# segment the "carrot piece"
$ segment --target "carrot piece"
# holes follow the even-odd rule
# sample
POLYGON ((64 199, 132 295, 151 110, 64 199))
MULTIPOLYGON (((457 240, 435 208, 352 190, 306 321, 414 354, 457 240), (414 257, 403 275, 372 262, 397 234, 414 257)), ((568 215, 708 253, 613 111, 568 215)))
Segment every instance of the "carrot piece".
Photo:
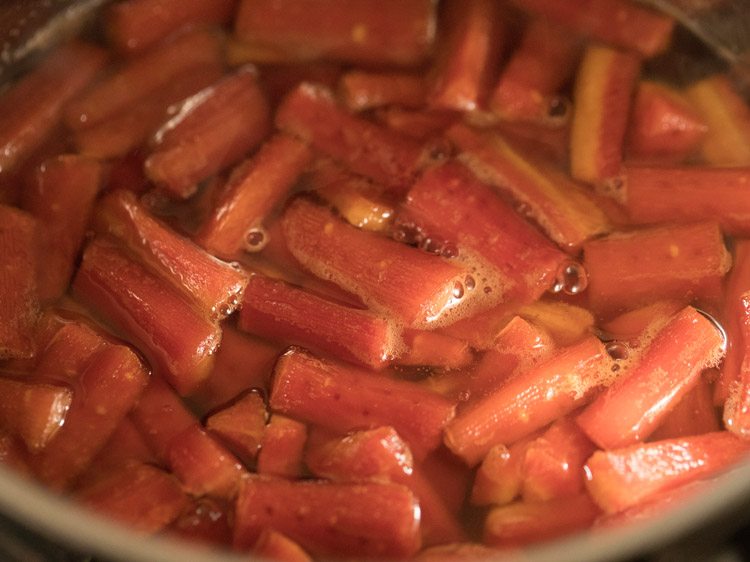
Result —
POLYGON ((503 505, 508 504, 521 495, 523 483, 523 475, 522 471, 527 448, 533 440, 534 436, 528 436, 507 447, 501 444, 491 447, 477 468, 471 492, 470 501, 473 505, 481 506, 490 505, 503 505))
POLYGON ((38 479, 53 489, 58 490, 67 488, 78 476, 84 472, 100 449, 104 446, 128 412, 132 409, 147 383, 149 374, 146 368, 137 355, 124 345, 106 345, 92 360, 76 382, 77 388, 64 424, 43 450, 34 458, 33 467, 38 479))
POLYGON ((225 323, 222 332, 222 342, 215 355, 215 362, 210 374, 190 396, 190 401, 201 414, 226 404, 248 389, 260 389, 265 388, 275 361, 282 351, 282 347, 248 335, 225 323))
POLYGON ((545 362, 513 378, 493 393, 472 405, 449 422, 445 429, 445 444, 470 466, 476 465, 494 445, 512 443, 579 407, 589 400, 595 392, 612 378, 611 361, 601 342, 592 336, 577 344, 560 350, 545 362))
POLYGON ((287 415, 341 433, 352 430, 390 425, 407 441, 416 458, 423 458, 426 452, 436 449, 440 443, 442 430, 445 425, 453 416, 453 404, 415 383, 393 379, 344 365, 318 359, 300 349, 292 349, 283 355, 277 364, 270 396, 270 408, 287 415))
POLYGON ((229 519, 230 507, 224 501, 208 497, 194 498, 190 503, 174 521, 166 531, 169 535, 190 541, 205 544, 224 546, 231 543, 231 531, 229 519))
POLYGON ((498 133, 475 131, 464 125, 452 126, 446 134, 459 148, 459 159, 483 181, 493 186, 500 192, 508 195, 525 208, 525 214, 538 224, 551 239, 565 249, 575 250, 588 238, 607 232, 611 228, 607 216, 597 205, 590 195, 574 182, 560 174, 553 174, 550 166, 529 158, 514 148, 498 133))
POLYGON ((474 356, 467 342, 461 339, 432 331, 421 331, 411 330, 404 333, 404 344, 407 350, 394 360, 399 365, 422 366, 431 366, 448 370, 454 370, 469 366, 474 361, 474 356))
POLYGON ((182 395, 187 394, 208 376, 213 360, 212 356, 221 341, 221 331, 218 326, 195 311, 172 286, 152 275, 140 264, 130 260, 118 249, 101 240, 95 240, 85 251, 82 264, 73 284, 73 290, 76 296, 105 317, 115 326, 135 341, 159 370, 182 395))
POLYGON ((140 147, 159 126, 170 117, 169 110, 171 106, 218 81, 223 73, 223 67, 216 61, 190 67, 174 75, 169 83, 161 85, 144 97, 134 101, 117 112, 103 120, 74 132, 74 142, 79 152, 87 156, 100 159, 110 159, 123 156, 140 147))
POLYGON ((329 59, 361 64, 414 65, 423 62, 429 54, 434 39, 435 19, 435 4, 430 0, 386 0, 374 5, 367 0, 351 0, 344 5, 334 0, 297 0, 281 3, 270 0, 241 0, 235 20, 235 35, 243 41, 283 55, 286 59, 301 60, 329 59), (310 21, 320 22, 311 28, 310 21))
POLYGON ((400 107, 387 107, 375 111, 374 118, 390 129, 398 133, 420 141, 426 141, 440 136, 440 134, 457 120, 456 114, 450 111, 438 112, 432 112, 421 110, 404 109, 400 107))
POLYGON ((214 320, 220 320, 231 314, 240 303, 248 278, 246 273, 235 265, 218 260, 152 216, 131 191, 119 191, 110 195, 99 204, 94 222, 98 231, 114 237, 120 241, 131 255, 195 304, 205 317, 214 320))
POLYGON ((304 451, 307 438, 307 427, 302 423, 274 412, 270 418, 269 422, 265 429, 261 442, 258 456, 257 469, 258 473, 295 478, 302 476, 304 451))
POLYGON ((343 99, 344 105, 352 111, 363 111, 385 106, 395 105, 418 108, 425 104, 426 86, 424 80, 421 76, 412 73, 382 72, 370 72, 359 70, 352 70, 343 75, 339 81, 338 87, 339 95, 343 99))
POLYGON ((157 465, 158 461, 141 432, 130 417, 125 417, 120 423, 110 438, 94 458, 84 477, 94 479, 101 475, 115 470, 129 462, 137 462, 152 465, 157 465))
POLYGON ((664 51, 668 46, 675 23, 672 18, 628 0, 573 0, 562 3, 552 0, 514 0, 520 7, 537 16, 546 18, 567 27, 581 35, 620 47, 632 50, 645 57, 651 57, 664 51), (616 17, 616 25, 613 25, 613 17, 616 17))
POLYGON ((15 168, 38 148, 54 133, 61 118, 63 106, 90 82, 104 64, 106 56, 101 49, 84 43, 70 43, 47 57, 37 68, 15 84, 0 97, 0 171, 5 172, 15 168))
POLYGON ((253 274, 246 290, 238 325, 240 329, 262 337, 300 345, 324 352, 338 358, 375 368, 382 368, 388 360, 396 355, 400 343, 395 327, 388 321, 367 311, 344 306, 283 282, 258 274, 253 274))
POLYGON ((131 419, 141 433, 160 463, 166 464, 169 448, 175 437, 199 422, 172 389, 161 377, 153 376, 132 412, 131 419))
POLYGON ((282 227, 287 246, 297 260, 318 276, 331 281, 360 297, 372 310, 390 315, 413 327, 424 327, 442 320, 455 308, 460 308, 468 300, 457 296, 467 274, 462 267, 373 233, 360 230, 335 217, 330 211, 304 199, 297 199, 287 209, 282 218, 282 227))
POLYGON ((252 390, 232 404, 210 415, 207 419, 205 424, 208 431, 216 436, 227 445, 232 452, 244 463, 249 466, 257 456, 265 430, 268 414, 265 403, 259 392, 252 390))
POLYGON ((494 507, 484 520, 483 542, 492 546, 519 546, 534 542, 548 540, 588 528, 600 514, 600 510, 587 494, 583 493, 572 497, 559 498, 542 502, 519 502, 505 506, 494 507))
POLYGON ((596 451, 586 463, 587 488, 596 503, 607 513, 615 513, 642 503, 660 492, 675 488, 728 468, 750 452, 750 443, 739 439, 730 432, 722 431, 712 433, 635 445, 610 451, 596 451))
POLYGON ((483 559, 490 559, 498 554, 497 550, 478 543, 466 542, 444 544, 422 549, 413 559, 418 562, 470 562, 483 559))
POLYGON ((240 462, 225 448, 202 429, 199 424, 193 424, 173 437, 168 447, 167 456, 168 465, 181 482, 186 491, 195 496, 207 495, 222 498, 231 499, 236 496, 241 479, 246 472, 240 462))
POLYGON ((706 163, 715 166, 750 166, 750 109, 743 99, 733 87, 728 76, 719 74, 708 77, 695 83, 686 89, 685 93, 708 125, 708 130, 701 148, 702 157, 706 163))
POLYGON ((716 365, 723 358, 725 347, 724 336, 709 319, 692 307, 687 307, 672 318, 656 335, 647 349, 636 360, 636 364, 595 400, 577 418, 578 424, 596 444, 605 449, 621 448, 647 438, 676 404, 698 381, 702 370, 716 365))
POLYGON ((678 92, 665 84, 644 80, 639 83, 632 108, 629 127, 626 137, 626 152, 630 158, 663 161, 679 161, 687 158, 697 151, 708 131, 705 121, 687 99, 678 92))
POLYGON ((313 560, 298 544, 282 534, 267 526, 261 533, 252 549, 252 553, 260 558, 279 562, 313 562, 313 560))
POLYGON ((104 169, 100 163, 86 157, 72 154, 57 156, 45 161, 36 170, 24 193, 23 206, 42 223, 39 230, 44 250, 44 271, 38 275, 37 281, 40 298, 44 301, 56 300, 65 293, 74 269, 74 263, 80 249, 96 197, 104 181, 104 169))
POLYGON ((483 282, 480 271, 472 272, 473 290, 468 278, 464 283, 467 295, 488 304, 513 301, 527 302, 535 300, 553 284, 556 273, 566 256, 519 216, 486 185, 482 183, 460 164, 450 162, 427 171, 413 186, 404 205, 405 215, 401 220, 408 225, 411 221, 430 239, 442 239, 456 244, 459 258, 464 250, 477 254, 496 270, 497 281, 489 278, 483 282))
POLYGON ((622 196, 620 192, 621 187, 619 178, 632 95, 640 72, 641 61, 633 55, 602 46, 589 46, 585 52, 576 79, 574 95, 574 111, 570 136, 570 171, 574 178, 596 186, 619 200, 622 196))
POLYGON ((64 424, 73 396, 71 389, 66 387, 35 382, 29 382, 4 378, 0 378, 0 425, 22 438, 27 448, 34 453, 44 449, 44 448, 64 424))
POLYGON ((114 519, 139 533, 152 534, 163 529, 177 517, 187 504, 187 498, 174 476, 148 464, 136 462, 130 462, 119 467, 106 476, 91 483, 85 484, 75 492, 75 499, 82 505, 97 512, 97 514, 114 519))
POLYGON ((712 385, 705 373, 697 382, 681 399, 650 435, 649 440, 656 441, 713 432, 721 430, 718 413, 713 403, 712 385))
POLYGON ((567 30, 545 19, 538 18, 530 21, 524 31, 517 48, 513 51, 492 92, 489 103, 491 111, 503 120, 514 122, 527 122, 556 126, 564 124, 569 118, 569 101, 559 94, 561 89, 573 75, 581 52, 581 42, 567 30))
POLYGON ((252 68, 243 68, 183 101, 176 115, 162 126, 153 136, 153 151, 144 163, 146 173, 150 180, 173 196, 186 199, 195 193, 199 182, 235 163, 260 144, 270 130, 270 110, 268 102, 256 79, 256 71, 252 68))
POLYGON ((628 166, 625 170, 626 207, 631 221, 637 224, 665 222, 686 222, 715 219, 726 233, 736 236, 750 236, 750 197, 747 192, 750 179, 750 167, 726 168, 703 167, 639 166, 628 166))
POLYGON ((675 299, 687 303, 694 299, 713 300, 719 295, 721 279, 731 266, 731 258, 725 247, 721 232, 717 224, 712 222, 683 225, 670 225, 615 234, 584 244, 584 266, 588 274, 588 292, 591 306, 595 312, 603 314, 636 307, 648 302, 665 298, 675 299))
POLYGON ((591 312, 584 308, 563 302, 539 300, 521 307, 518 312, 520 316, 534 323, 551 336, 556 343, 561 346, 570 345, 582 339, 588 334, 593 332, 595 320, 591 312))
POLYGON ((268 215, 286 194, 299 177, 311 159, 311 153, 305 144, 284 134, 277 134, 263 144, 258 153, 238 166, 232 173, 228 183, 197 235, 198 242, 209 251, 223 257, 231 257, 241 250, 257 251, 266 240, 257 243, 251 238, 258 233, 263 234, 262 226, 268 215))
POLYGON ((13 358, 30 358, 35 354, 34 329, 38 317, 40 305, 37 284, 37 270, 41 264, 37 244, 39 224, 32 216, 25 212, 9 206, 0 205, 0 253, 3 257, 3 266, 0 272, 0 293, 3 303, 0 307, 0 359, 13 358))
POLYGON ((656 327, 666 324, 667 320, 675 315, 684 308, 684 304, 677 300, 664 299, 628 311, 615 317, 600 325, 607 340, 628 342, 632 346, 636 347, 642 339, 646 335, 656 327))
POLYGON ((519 316, 514 316, 499 332, 496 337, 492 348, 486 351, 470 374, 467 389, 470 399, 480 398, 495 390, 516 374, 549 357, 556 347, 555 343, 545 329, 519 316))
POLYGON ((403 483, 411 489, 420 506, 422 542, 424 546, 428 546, 437 544, 459 542, 467 540, 468 536, 457 516, 457 512, 449 507, 448 501, 443 495, 443 490, 438 483, 433 481, 422 466, 417 466, 410 476, 403 478, 403 483))
POLYGON ((324 481, 303 481, 293 482, 282 479, 252 477, 244 481, 236 506, 233 547, 243 549, 253 546, 265 528, 272 528, 292 539, 313 556, 330 557, 351 555, 355 550, 360 557, 369 558, 377 557, 395 559, 407 558, 416 553, 420 546, 418 509, 413 494, 404 486, 384 483, 348 484, 329 483, 324 481))
POLYGON ((735 342, 735 346, 739 348, 737 352, 742 358, 737 377, 727 390, 727 398, 724 406, 723 419, 725 427, 730 431, 744 439, 750 438, 750 353, 748 353, 748 342, 750 342, 750 290, 740 296, 741 308, 741 315, 739 321, 741 332, 741 339, 735 342))
POLYGON ((311 472, 316 476, 338 482, 364 482, 371 481, 403 483, 407 485, 406 478, 414 473, 414 464, 410 449, 392 426, 382 426, 367 430, 355 431, 343 437, 321 437, 313 433, 305 453, 305 463, 311 472))
POLYGON ((557 420, 539 437, 530 442, 525 452, 522 469, 522 497, 525 502, 542 502, 560 498, 574 496, 584 491, 584 482, 583 467, 585 462, 595 450, 595 446, 569 416, 557 420))
POLYGON ((131 54, 143 51, 178 29, 190 25, 196 26, 227 23, 234 12, 236 0, 127 0, 108 7, 104 16, 106 36, 109 42, 117 51, 127 54, 131 54))
POLYGON ((499 56, 504 42, 505 28, 505 14, 494 0, 469 0, 443 2, 441 18, 442 36, 440 40, 437 57, 429 79, 428 106, 434 109, 452 110, 465 112, 479 109, 484 103, 492 79, 499 62, 499 56))
POLYGON ((747 308, 743 300, 743 295, 750 290, 750 241, 742 240, 736 240, 734 244, 733 266, 728 275, 724 291, 724 300, 722 313, 723 323, 727 336, 727 346, 726 355, 722 364, 719 378, 716 382, 714 394, 714 400, 716 404, 724 404, 729 394, 729 389, 739 381, 747 345, 750 340, 744 325, 747 317, 747 308))
POLYGON ((64 119, 68 127, 75 131, 100 123, 142 100, 155 91, 169 83, 177 76, 188 70, 204 65, 217 65, 221 63, 221 47, 220 38, 215 33, 200 30, 183 33, 177 36, 125 64, 114 73, 95 84, 66 105, 64 119))
POLYGON ((352 115, 337 104, 332 92, 324 86, 304 82, 289 93, 282 102, 276 114, 276 126, 281 130, 305 140, 318 150, 345 164, 351 171, 361 174, 398 191, 403 191, 408 188, 422 166, 428 162, 429 152, 416 140, 402 135, 356 115, 352 115))

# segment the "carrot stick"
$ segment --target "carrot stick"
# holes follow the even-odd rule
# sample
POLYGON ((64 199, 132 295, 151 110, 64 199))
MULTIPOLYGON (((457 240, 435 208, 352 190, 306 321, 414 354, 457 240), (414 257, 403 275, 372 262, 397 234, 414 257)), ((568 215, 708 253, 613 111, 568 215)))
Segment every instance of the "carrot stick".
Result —
POLYGON ((400 192, 405 191, 414 179, 422 166, 428 162, 428 153, 419 142, 358 116, 352 115, 337 104, 332 92, 323 86, 304 82, 289 93, 282 102, 276 114, 276 126, 283 131, 305 140, 318 150, 345 164, 351 171, 361 174, 400 192))
POLYGON ((246 273, 240 268, 215 258, 155 218, 137 199, 131 191, 119 191, 109 195, 99 204, 94 222, 97 231, 117 238, 132 256, 192 302, 205 317, 214 320, 220 320, 231 314, 240 303, 248 278, 246 273))
POLYGON ((253 274, 245 292, 238 327, 243 330, 265 338, 303 346, 322 351, 338 358, 374 368, 382 368, 386 362, 397 354, 400 343, 394 324, 365 310, 347 307, 281 281, 258 274, 253 274))
POLYGON ((467 273, 463 268, 448 261, 386 238, 380 235, 355 228, 339 219, 326 209, 304 199, 297 199, 287 209, 282 218, 282 227, 287 246, 297 260, 318 276, 331 281, 360 297, 372 310, 390 315, 413 327, 425 327, 435 322, 439 322, 455 308, 461 308, 468 299, 463 299, 463 283, 467 273))
POLYGON ((236 0, 127 0, 108 7, 104 15, 106 36, 109 42, 116 50, 129 55, 143 51, 178 29, 189 25, 196 26, 227 23, 234 12, 236 0))
POLYGON ((306 425, 293 419, 275 413, 272 414, 266 427, 261 442, 257 465, 257 473, 286 477, 292 479, 301 477, 303 472, 303 457, 308 434, 306 425))
POLYGON ((40 229, 45 256, 44 271, 37 276, 40 298, 44 301, 56 300, 64 294, 68 286, 93 208, 95 199, 104 181, 104 169, 100 163, 86 157, 71 154, 58 156, 45 161, 36 170, 24 193, 23 206, 42 223, 40 229))
POLYGON ((426 86, 422 77, 417 74, 409 73, 381 72, 369 72, 357 70, 346 72, 339 80, 338 89, 345 105, 352 111, 363 111, 385 106, 397 105, 397 106, 418 108, 425 104, 426 86))
POLYGON ((289 537, 314 556, 329 557, 342 557, 356 551, 360 557, 369 558, 377 557, 395 559, 407 558, 416 553, 420 546, 418 509, 413 494, 405 486, 378 483, 356 484, 340 484, 321 481, 302 481, 292 482, 282 479, 252 477, 244 481, 236 506, 234 534, 234 548, 241 549, 252 547, 265 528, 272 528, 289 537))
POLYGON ((0 171, 4 172, 15 168, 54 133, 62 116, 63 106, 87 85, 104 65, 106 56, 99 48, 83 43, 70 43, 46 58, 37 68, 15 84, 0 97, 0 171))
POLYGON ((429 0, 384 0, 375 5, 367 0, 351 0, 344 5, 336 0, 296 0, 280 3, 270 0, 241 0, 235 20, 235 35, 242 41, 277 53, 287 60, 303 60, 329 59, 370 65, 374 64, 413 65, 423 62, 429 53, 434 38, 435 18, 435 3, 429 0), (320 23, 311 27, 311 20, 320 23))
POLYGON ((454 370, 469 366, 474 360, 474 356, 470 347, 466 341, 433 331, 407 331, 404 335, 404 344, 407 349, 404 354, 396 358, 395 363, 400 365, 423 366, 431 366, 447 370, 454 370))
POLYGON ((137 343, 158 369, 181 394, 187 394, 208 376, 213 360, 212 356, 221 341, 221 330, 216 324, 195 311, 172 286, 152 275, 140 264, 131 260, 115 247, 101 240, 97 240, 88 246, 73 286, 75 295, 106 318, 116 327, 137 343))
POLYGON ((298 544, 282 534, 268 527, 263 531, 253 547, 252 551, 253 555, 266 559, 278 562, 313 562, 313 560, 298 544))
POLYGON ((194 498, 165 532, 171 536, 176 536, 182 539, 202 544, 216 545, 220 547, 231 543, 231 531, 229 519, 231 510, 229 504, 225 501, 208 497, 194 498))
POLYGON ((681 399, 662 421, 655 431, 651 433, 649 439, 655 441, 714 432, 721 430, 718 413, 713 402, 713 387, 707 373, 704 373, 697 382, 681 399))
POLYGON ((742 357, 738 375, 734 382, 729 386, 723 414, 724 426, 730 431, 746 440, 750 434, 750 353, 748 353, 748 342, 750 342, 750 290, 740 296, 741 308, 741 315, 739 320, 741 333, 741 339, 735 342, 738 354, 742 357))
POLYGON ((643 503, 656 494, 694 481, 728 468, 750 452, 750 444, 725 431, 701 435, 634 445, 620 449, 595 452, 586 463, 587 488, 596 503, 607 513, 615 513, 643 503))
POLYGON ((188 198, 196 192, 198 183, 223 169, 236 163, 260 144, 270 130, 270 109, 265 95, 257 83, 255 69, 243 68, 183 101, 179 111, 153 135, 153 150, 144 163, 146 174, 150 180, 173 196, 180 198, 188 198))
POLYGON ((526 209, 526 215, 539 225, 549 237, 564 249, 575 251, 584 240, 611 230, 609 220, 590 195, 578 185, 562 175, 552 174, 550 166, 529 158, 515 148, 500 134, 473 130, 465 125, 456 125, 447 130, 447 137, 458 146, 460 153, 458 158, 483 181, 491 185, 501 193, 506 194, 526 209))
POLYGON ((665 298, 680 300, 685 304, 697 299, 709 302, 718 298, 722 278, 730 268, 731 258, 725 247, 721 232, 715 221, 683 225, 668 225, 647 229, 618 233, 584 244, 584 266, 588 274, 588 292, 591 308, 596 312, 603 314, 621 311, 665 298))
POLYGON ((509 445, 558 418, 573 411, 592 398, 593 394, 612 378, 610 359, 600 341, 592 336, 577 344, 560 350, 547 361, 515 377, 493 393, 472 405, 447 424, 445 431, 445 444, 470 466, 478 464, 492 447, 499 444, 509 445))
POLYGON ((341 433, 353 430, 390 425, 406 440, 416 458, 423 458, 425 454, 439 446, 443 427, 453 417, 453 404, 413 382, 397 380, 344 365, 318 359, 299 349, 292 349, 282 356, 276 366, 270 397, 270 408, 287 415, 341 433))
POLYGON ((646 58, 660 53, 668 47, 675 23, 672 18, 627 0, 573 0, 562 3, 555 0, 514 0, 517 5, 535 15, 549 19, 567 27, 579 34, 610 44, 635 51, 646 58), (613 25, 613 14, 617 14, 617 25, 613 25))
POLYGON ((624 175, 628 216, 634 224, 644 224, 666 222, 689 222, 705 220, 717 220, 725 232, 734 236, 750 236, 750 198, 747 187, 750 180, 750 167, 725 168, 692 166, 688 167, 658 166, 626 166, 624 175))
POLYGON ((228 406, 213 413, 208 417, 205 423, 206 429, 224 443, 245 465, 250 466, 257 456, 266 427, 266 421, 268 414, 265 403, 259 392, 251 391, 228 406))

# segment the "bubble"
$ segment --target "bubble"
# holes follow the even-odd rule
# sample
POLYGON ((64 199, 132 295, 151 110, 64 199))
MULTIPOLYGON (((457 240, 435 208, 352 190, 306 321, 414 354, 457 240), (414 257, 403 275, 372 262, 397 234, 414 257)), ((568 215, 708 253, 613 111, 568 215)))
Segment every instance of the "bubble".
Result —
POLYGON ((476 282, 473 276, 469 275, 468 274, 464 280, 464 286, 465 286, 467 290, 473 290, 476 286, 476 282))
POLYGON ((486 294, 490 294, 492 292, 492 288, 489 286, 485 286, 483 289, 484 293, 486 294))
POLYGON ((457 246, 447 243, 443 245, 441 252, 441 256, 445 258, 453 258, 458 257, 459 253, 457 246))
POLYGON ((554 282, 550 290, 553 294, 562 292, 568 295, 575 295, 579 294, 585 290, 588 284, 587 272, 582 264, 574 261, 567 261, 561 265, 558 271, 554 282))
POLYGON ((612 341, 605 344, 605 349, 612 359, 619 360, 624 360, 628 359, 629 353, 629 348, 625 343, 616 341, 612 341))
POLYGON ((261 227, 253 227, 246 232, 245 239, 245 250, 249 252, 259 252, 267 245, 269 238, 267 232, 261 227))
POLYGON ((453 297, 456 299, 461 299, 464 295, 464 287, 462 283, 457 281, 454 285, 452 292, 453 297))
POLYGON ((563 119, 569 114, 570 105, 566 99, 558 96, 554 96, 549 101, 547 108, 547 116, 553 119, 563 119))
POLYGON ((398 222, 395 227, 391 235, 394 240, 410 245, 418 245, 423 240, 424 236, 420 228, 412 223, 398 222))

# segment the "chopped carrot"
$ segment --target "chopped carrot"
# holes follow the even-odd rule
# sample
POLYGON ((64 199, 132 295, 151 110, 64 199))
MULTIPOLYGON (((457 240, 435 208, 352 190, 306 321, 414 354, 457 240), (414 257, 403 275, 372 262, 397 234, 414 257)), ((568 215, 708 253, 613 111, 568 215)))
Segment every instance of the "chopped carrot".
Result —
POLYGON ((305 447, 307 439, 307 425, 278 413, 272 413, 261 440, 257 463, 257 473, 284 477, 292 479, 301 477, 303 470, 303 460, 305 447))
POLYGON ((259 392, 251 391, 230 405, 211 414, 207 419, 205 425, 208 431, 219 438, 244 464, 250 466, 256 457, 260 448, 266 426, 268 414, 265 403, 259 392))
POLYGON ((379 73, 359 71, 346 72, 340 79, 338 88, 345 105, 352 111, 363 111, 385 106, 393 105, 418 108, 424 104, 426 95, 426 86, 423 78, 417 74, 409 73, 379 73))

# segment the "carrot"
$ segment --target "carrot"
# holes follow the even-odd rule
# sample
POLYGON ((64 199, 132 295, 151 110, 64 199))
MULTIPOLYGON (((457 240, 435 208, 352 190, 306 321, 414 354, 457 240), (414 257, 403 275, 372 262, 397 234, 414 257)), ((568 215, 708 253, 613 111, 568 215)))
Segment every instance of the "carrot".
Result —
POLYGON ((664 418, 654 432, 650 435, 649 439, 655 441, 714 432, 721 430, 718 413, 713 403, 713 386, 708 376, 708 372, 701 376, 697 382, 680 400, 675 406, 664 418))
POLYGON ((258 454, 265 431, 268 414, 265 403, 259 392, 251 391, 246 394, 228 406, 213 413, 207 418, 205 425, 207 430, 221 441, 246 465, 250 466, 258 454))
POLYGON ((424 105, 426 94, 426 87, 424 79, 417 74, 411 73, 379 72, 369 72, 354 70, 345 74, 340 78, 338 86, 339 93, 346 107, 353 111, 363 111, 385 106, 398 105, 396 106, 418 108, 424 105))
POLYGON ((193 542, 219 546, 231 543, 231 531, 229 519, 230 507, 226 501, 208 497, 194 498, 165 531, 170 535, 193 542))
POLYGON ((750 290, 740 296, 742 312, 739 320, 741 329, 741 339, 735 342, 738 354, 742 355, 742 360, 737 379, 729 386, 723 414, 724 426, 733 433, 746 440, 750 434, 750 392, 750 355, 747 350, 750 339, 750 290))
POLYGON ((272 413, 261 440, 257 466, 258 473, 286 477, 292 479, 300 477, 303 471, 303 458, 308 432, 305 424, 277 413, 272 413))
POLYGON ((303 421, 316 424, 335 432, 343 433, 351 430, 372 428, 384 425, 391 425, 407 442, 417 458, 423 458, 425 454, 439 446, 443 427, 453 417, 453 404, 415 383, 399 380, 328 361, 321 360, 299 349, 292 349, 284 354, 277 363, 270 395, 270 407, 276 411, 303 421))
POLYGON ((252 549, 253 554, 262 558, 272 560, 279 562, 312 562, 313 560, 298 544, 282 534, 268 527, 261 534, 252 549))

